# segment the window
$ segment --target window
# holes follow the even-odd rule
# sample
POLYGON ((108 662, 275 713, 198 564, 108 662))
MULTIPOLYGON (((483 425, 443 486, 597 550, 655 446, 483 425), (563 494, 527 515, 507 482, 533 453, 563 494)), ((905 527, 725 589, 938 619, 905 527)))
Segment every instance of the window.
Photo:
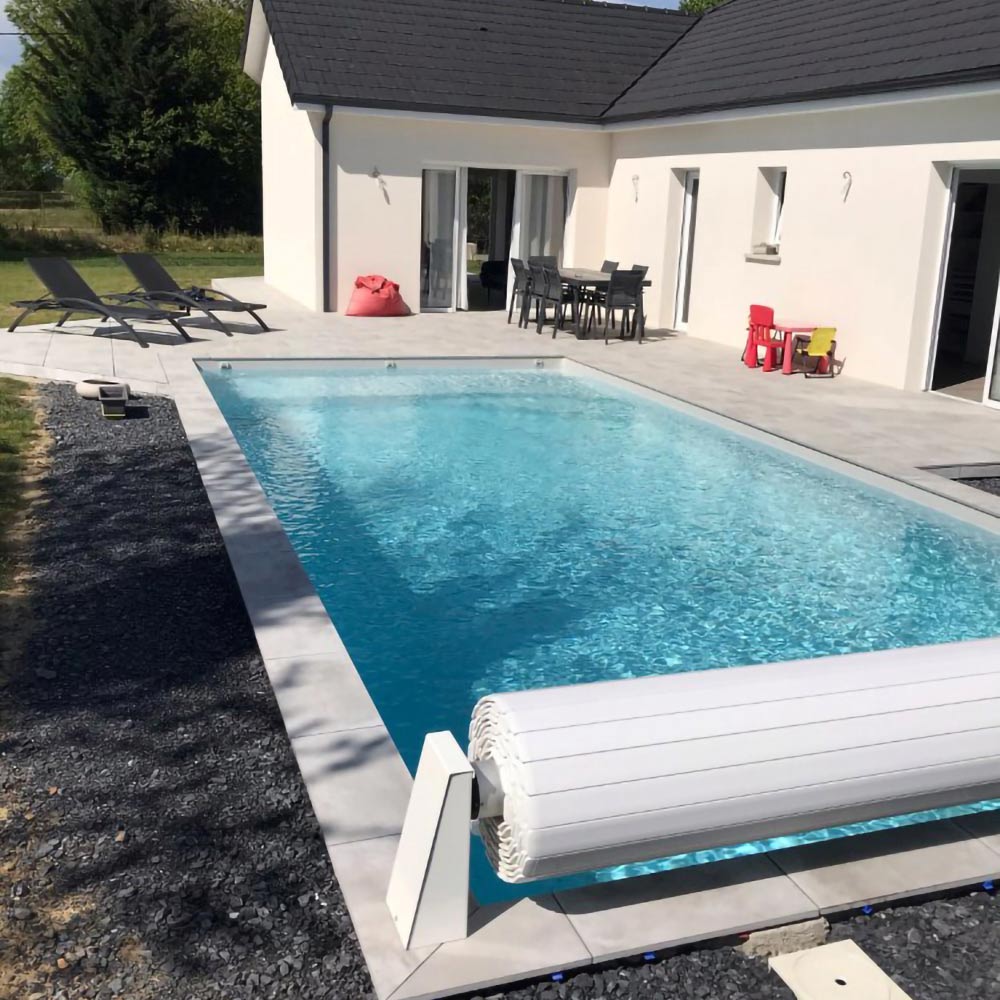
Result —
POLYGON ((782 235, 786 196, 787 169, 783 167, 766 167, 759 170, 758 175, 753 220, 751 257, 772 257, 777 264, 782 235))

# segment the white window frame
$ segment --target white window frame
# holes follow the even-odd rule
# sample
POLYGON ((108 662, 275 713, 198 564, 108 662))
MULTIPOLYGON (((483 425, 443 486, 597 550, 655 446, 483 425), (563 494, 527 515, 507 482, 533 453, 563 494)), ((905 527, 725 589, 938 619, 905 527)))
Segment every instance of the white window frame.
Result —
POLYGON ((693 279, 693 267, 694 237, 696 237, 696 226, 697 202, 700 198, 700 169, 692 169, 684 172, 683 179, 684 187, 677 277, 674 310, 674 330, 687 331, 689 315, 685 317, 685 300, 690 307, 689 287, 690 279, 693 279), (696 180, 699 186, 697 196, 694 190, 696 180))
POLYGON ((771 233, 770 243, 780 247, 785 206, 788 172, 787 168, 774 168, 773 177, 771 184, 773 195, 773 203, 771 233))

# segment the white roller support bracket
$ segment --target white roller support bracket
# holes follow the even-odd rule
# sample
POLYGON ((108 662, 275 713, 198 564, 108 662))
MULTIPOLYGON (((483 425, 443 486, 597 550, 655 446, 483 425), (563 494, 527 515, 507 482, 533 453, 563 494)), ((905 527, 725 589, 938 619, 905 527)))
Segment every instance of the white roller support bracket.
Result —
MULTIPOLYGON (((463 769, 455 743, 447 752, 428 736, 390 889, 390 904, 406 944, 429 940, 418 915, 413 930, 402 916, 400 886, 408 887, 407 906, 420 883, 428 900, 447 887, 440 865, 456 867, 467 880, 468 813, 459 802, 470 801, 489 858, 501 879, 518 883, 1000 797, 1000 643, 983 641, 491 695, 476 704, 470 725, 469 770, 463 769), (447 779, 461 779, 469 793, 441 798, 447 779), (438 795, 437 805, 417 805, 425 787, 438 795), (425 875, 408 869, 430 857, 425 875), (440 772, 435 779, 429 757, 432 748, 440 772)), ((454 937, 466 902, 464 889, 446 918, 429 918, 427 926, 447 926, 454 937)))
POLYGON ((409 948, 435 944, 467 937, 470 836, 469 825, 472 808, 473 767, 450 732, 440 732, 426 735, 389 883, 386 900, 404 947, 409 948))

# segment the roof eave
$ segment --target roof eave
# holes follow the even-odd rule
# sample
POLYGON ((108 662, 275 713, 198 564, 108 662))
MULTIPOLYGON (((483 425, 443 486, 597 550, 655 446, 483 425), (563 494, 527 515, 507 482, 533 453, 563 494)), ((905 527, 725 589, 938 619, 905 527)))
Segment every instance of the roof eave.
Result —
POLYGON ((330 108, 361 113, 369 111, 384 115, 389 114, 418 118, 452 118, 464 120, 474 119, 499 124, 507 121, 530 125, 557 125, 567 127, 601 129, 601 123, 597 115, 564 115, 502 109, 485 108, 476 105, 462 106, 439 105, 414 102, 391 102, 339 97, 334 95, 296 92, 291 95, 292 103, 299 108, 308 109, 330 108))
POLYGON ((262 78, 268 45, 269 33, 261 0, 250 0, 247 6, 243 39, 240 56, 240 60, 243 71, 260 85, 262 78))
POLYGON ((794 97, 694 105, 679 111, 644 111, 624 114, 604 113, 599 120, 605 126, 626 126, 641 122, 668 124, 684 124, 707 118, 718 120, 727 117, 744 117, 756 111, 761 115, 802 112, 854 99, 859 103, 889 103, 949 96, 945 91, 976 84, 1000 81, 1000 65, 977 70, 897 81, 892 86, 877 90, 861 86, 844 87, 805 94, 794 97))

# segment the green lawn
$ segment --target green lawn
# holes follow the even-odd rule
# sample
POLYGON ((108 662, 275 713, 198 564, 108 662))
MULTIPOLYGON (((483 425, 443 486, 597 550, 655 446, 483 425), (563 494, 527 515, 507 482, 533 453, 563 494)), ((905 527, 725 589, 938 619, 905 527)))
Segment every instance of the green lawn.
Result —
POLYGON ((27 399, 28 383, 0 377, 0 593, 7 587, 12 569, 11 552, 8 541, 8 532, 22 505, 24 486, 22 477, 25 459, 37 434, 35 411, 27 399))
MULTIPOLYGON (((259 246, 250 246, 245 249, 217 250, 200 247, 169 249, 155 254, 182 286, 198 284, 209 286, 212 278, 247 276, 262 273, 263 259, 259 246)), ((136 287, 132 277, 111 252, 89 248, 75 252, 48 251, 70 259, 93 289, 99 293, 126 292, 136 287)), ((44 289, 21 259, 8 259, 14 255, 0 245, 0 323, 4 329, 20 311, 9 305, 12 300, 44 297, 44 289)), ((26 322, 46 322, 45 313, 26 322)), ((39 251, 38 256, 46 256, 46 251, 39 251)))

